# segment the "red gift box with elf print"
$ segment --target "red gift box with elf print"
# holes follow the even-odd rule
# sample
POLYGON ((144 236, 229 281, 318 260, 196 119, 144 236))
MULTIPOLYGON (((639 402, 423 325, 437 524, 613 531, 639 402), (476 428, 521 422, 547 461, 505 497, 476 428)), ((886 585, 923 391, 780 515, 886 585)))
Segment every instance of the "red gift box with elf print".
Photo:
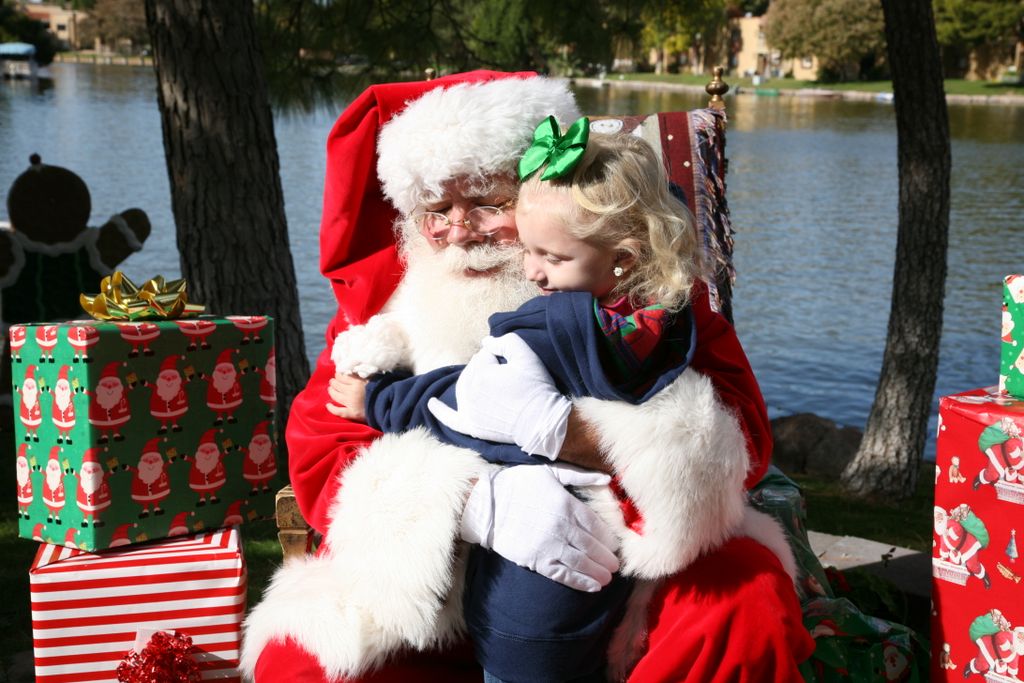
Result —
POLYGON ((13 325, 10 330, 14 400, 19 533, 23 537, 89 551, 229 525, 273 515, 274 493, 280 486, 275 449, 275 364, 272 320, 264 316, 204 317, 136 322, 85 320, 56 324, 13 325))
POLYGON ((238 530, 234 527, 94 553, 48 544, 41 545, 30 572, 36 683, 117 682, 117 669, 142 636, 161 631, 191 638, 188 669, 197 669, 203 680, 241 681, 237 669, 246 599, 246 571, 238 530))
POLYGON ((1024 399, 1013 398, 992 387, 947 396, 940 399, 936 463, 933 551, 932 680, 1007 683, 1024 681, 1024 561, 1020 561, 1016 533, 1024 530, 1024 399))

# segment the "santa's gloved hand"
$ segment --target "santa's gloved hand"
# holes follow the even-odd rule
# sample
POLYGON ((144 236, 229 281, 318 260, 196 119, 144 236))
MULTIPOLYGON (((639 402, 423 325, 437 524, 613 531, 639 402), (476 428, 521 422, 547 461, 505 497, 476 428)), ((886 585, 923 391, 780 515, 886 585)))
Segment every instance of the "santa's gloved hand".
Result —
POLYGON ((506 334, 499 338, 487 337, 483 341, 481 350, 474 355, 463 370, 456 384, 457 411, 435 398, 429 399, 427 406, 438 420, 453 430, 477 438, 503 443, 516 443, 525 453, 541 455, 554 460, 562 448, 572 403, 558 392, 550 375, 538 357, 521 338, 514 334, 506 334), (499 355, 507 361, 503 364, 498 362, 499 355))
POLYGON ((512 562, 576 590, 595 593, 609 583, 620 565, 615 553, 619 543, 606 524, 589 508, 563 487, 605 485, 611 480, 608 475, 561 464, 547 465, 523 465, 494 470, 479 479, 469 496, 461 522, 461 538, 491 549, 512 562))

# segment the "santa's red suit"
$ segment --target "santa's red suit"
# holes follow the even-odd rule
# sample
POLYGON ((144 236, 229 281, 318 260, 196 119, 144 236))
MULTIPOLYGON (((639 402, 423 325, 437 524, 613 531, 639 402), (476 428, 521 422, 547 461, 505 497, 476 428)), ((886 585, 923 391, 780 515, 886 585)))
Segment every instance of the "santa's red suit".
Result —
POLYGON ((146 482, 140 477, 136 470, 131 486, 131 497, 137 503, 143 506, 144 511, 150 505, 158 506, 160 502, 169 496, 170 492, 170 484, 165 468, 153 482, 146 482))
POLYGON ((26 340, 26 327, 17 325, 9 328, 10 352, 13 358, 20 361, 20 352, 24 345, 26 340))
MULTIPOLYGON (((328 343, 305 390, 293 402, 287 429, 291 482, 304 517, 326 539, 316 560, 286 565, 248 619, 241 666, 262 681, 480 681, 481 673, 465 643, 438 654, 429 646, 455 636, 457 613, 417 613, 445 594, 459 610, 450 577, 463 503, 483 465, 477 455, 433 442, 416 432, 381 439, 368 425, 343 421, 326 410, 328 381, 336 374, 329 350, 337 333, 374 315, 392 295, 401 275, 391 230, 396 214, 380 193, 366 188, 377 172, 373 143, 379 126, 426 91, 467 81, 487 81, 508 75, 476 72, 424 82, 372 86, 345 111, 330 134, 321 241, 321 269, 332 283, 340 309, 326 331, 328 343), (409 562, 409 550, 388 533, 360 534, 360 520, 385 518, 365 512, 378 504, 387 509, 417 509, 437 533, 427 566, 409 562), (373 631, 352 639, 351 614, 378 600, 348 589, 335 572, 364 573, 355 580, 376 587, 381 562, 411 600, 395 600, 395 613, 373 613, 373 631), (333 546, 373 559, 346 568, 333 546), (379 481, 389 482, 386 502, 375 489, 379 481), (427 652, 411 654, 407 643, 422 643, 427 652)), ((624 571, 639 579, 609 653, 609 665, 633 683, 748 681, 783 683, 801 679, 797 667, 815 648, 803 625, 791 574, 782 565, 788 551, 778 527, 769 522, 772 549, 748 536, 742 483, 759 481, 768 465, 772 441, 762 396, 732 326, 709 306, 707 291, 700 287, 692 301, 699 341, 688 371, 664 391, 666 400, 636 406, 575 404, 581 416, 597 433, 626 493, 647 488, 646 505, 636 504, 644 518, 643 535, 618 522, 624 571), (662 429, 628 429, 637 423, 672 424, 687 436, 662 438, 662 429), (643 474, 622 468, 640 452, 652 465, 643 474), (711 411, 697 417, 684 407, 696 401, 711 411)), ((541 113, 530 113, 528 130, 551 111, 547 101, 541 113)), ((416 539, 419 550, 431 547, 425 538, 416 539)))
POLYGON ((41 424, 41 410, 38 395, 37 393, 32 405, 27 405, 24 399, 20 403, 19 419, 27 432, 34 434, 41 424))
POLYGON ((1018 481, 1021 472, 1024 468, 1024 440, 1017 437, 1010 437, 1005 442, 994 445, 984 451, 990 462, 979 474, 979 480, 983 483, 992 483, 1002 480, 1013 483, 1018 481))
POLYGON ((67 335, 68 342, 72 346, 74 353, 73 359, 75 362, 82 361, 89 361, 88 354, 88 349, 99 341, 99 331, 94 327, 90 325, 80 325, 68 328, 67 335))
POLYGON ((255 461, 248 453, 243 464, 243 478, 250 482, 254 490, 259 487, 267 485, 274 477, 277 473, 276 460, 272 451, 265 459, 259 462, 255 461))
POLYGON ((57 325, 45 325, 37 328, 36 333, 36 342, 40 349, 41 356, 40 363, 45 358, 52 362, 53 360, 52 354, 57 342, 57 325))
POLYGON ((42 497, 44 504, 53 516, 58 517, 66 502, 66 496, 65 487, 62 477, 55 487, 51 488, 49 484, 44 482, 43 493, 42 497))
POLYGON ((188 350, 194 350, 199 346, 205 349, 210 347, 206 339, 216 330, 216 323, 210 320, 202 319, 185 319, 174 321, 178 328, 189 340, 188 350))
POLYGON ((213 468, 207 471, 202 471, 194 460, 190 470, 189 477, 189 485, 192 490, 200 494, 215 494, 223 487, 226 482, 226 471, 221 460, 219 460, 213 468))
POLYGON ((102 406, 94 397, 90 404, 89 415, 89 422, 99 429, 108 430, 114 429, 123 425, 130 420, 130 405, 124 395, 113 405, 109 407, 102 406))
POLYGON ((117 323, 121 338, 132 347, 128 357, 133 357, 138 355, 141 348, 145 355, 152 355, 152 351, 149 347, 150 343, 159 337, 160 333, 160 329, 156 324, 148 322, 138 322, 134 323, 117 323))
POLYGON ((65 434, 74 428, 76 421, 75 410, 73 401, 69 401, 67 405, 63 408, 59 407, 56 396, 54 396, 52 411, 52 419, 55 426, 62 434, 65 434))
POLYGON ((112 500, 110 487, 108 481, 109 473, 105 473, 97 489, 91 493, 86 492, 85 488, 80 483, 77 491, 76 500, 78 506, 82 512, 83 517, 93 516, 95 518, 97 514, 110 507, 112 500))
POLYGON ((978 648, 978 655, 968 665, 969 669, 964 670, 980 674, 985 674, 991 670, 1002 675, 1017 678, 1019 667, 1020 655, 1016 648, 1019 644, 1015 642, 1021 635, 1019 630, 1001 630, 995 633, 978 638, 975 643, 978 648))
POLYGON ((150 411, 152 416, 163 423, 170 421, 176 422, 178 418, 185 414, 188 409, 188 399, 184 388, 180 388, 172 397, 168 398, 162 397, 159 393, 158 387, 155 383, 152 387, 152 393, 150 401, 150 411))
POLYGON ((207 406, 212 410, 219 413, 229 413, 234 411, 242 402, 242 395, 240 383, 236 380, 226 391, 221 391, 217 389, 211 379, 208 387, 207 394, 207 406))
POLYGON ((243 345, 248 344, 250 340, 260 343, 262 342, 259 332, 267 326, 268 322, 266 316, 226 316, 230 320, 237 329, 243 332, 243 336, 239 343, 243 345))
POLYGON ((970 573, 979 578, 985 577, 986 572, 977 555, 982 546, 978 538, 969 532, 957 521, 951 517, 946 521, 945 532, 941 535, 939 548, 940 558, 965 567, 970 573))

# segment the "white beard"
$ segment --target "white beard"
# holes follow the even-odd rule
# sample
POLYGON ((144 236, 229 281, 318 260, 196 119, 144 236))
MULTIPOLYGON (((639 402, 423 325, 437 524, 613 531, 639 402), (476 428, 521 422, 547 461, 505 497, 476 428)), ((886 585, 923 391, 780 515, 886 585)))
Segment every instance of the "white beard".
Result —
POLYGON ((448 247, 442 252, 434 252, 423 238, 409 240, 404 246, 407 270, 397 290, 383 310, 398 316, 412 344, 413 370, 417 375, 442 366, 466 363, 479 348, 481 340, 489 333, 487 319, 493 313, 513 310, 540 293, 535 285, 524 278, 521 263, 521 250, 517 247, 491 247, 487 245, 465 250, 458 247, 448 247), (502 266, 500 271, 491 275, 468 277, 463 274, 467 267, 485 271, 493 266, 502 266))
POLYGON ((53 491, 57 490, 61 483, 62 479, 62 473, 59 467, 54 465, 48 465, 46 469, 45 480, 48 488, 53 491))
POLYGON ((212 375, 212 386, 220 393, 225 394, 230 392, 234 385, 237 377, 236 373, 233 369, 229 372, 223 372, 219 370, 215 370, 212 375))
POLYGON ((18 459, 17 466, 17 482, 19 486, 24 486, 29 480, 29 467, 27 461, 23 457, 18 459))
POLYGON ((67 409, 70 403, 71 395, 70 387, 66 381, 59 381, 56 385, 54 391, 55 402, 59 410, 63 411, 67 409))
POLYGON ((138 476, 141 481, 147 485, 155 483, 163 472, 163 461, 154 459, 153 461, 146 461, 140 460, 138 467, 138 476))
POLYGON ((79 483, 83 491, 87 494, 93 494, 99 489, 103 479, 103 475, 102 470, 98 467, 87 469, 83 468, 79 473, 79 483))
POLYGON ((180 375, 169 381, 158 377, 155 387, 156 394, 162 401, 169 402, 176 398, 181 388, 181 380, 180 375))

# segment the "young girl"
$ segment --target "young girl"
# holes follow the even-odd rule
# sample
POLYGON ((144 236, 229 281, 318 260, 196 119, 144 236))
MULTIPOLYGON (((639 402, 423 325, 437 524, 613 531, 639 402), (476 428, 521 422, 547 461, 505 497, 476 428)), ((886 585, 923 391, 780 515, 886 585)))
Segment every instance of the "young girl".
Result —
MULTIPOLYGON (((661 159, 647 142, 629 134, 589 135, 586 118, 576 123, 563 139, 551 118, 542 123, 519 169, 523 180, 514 214, 524 252, 524 274, 544 293, 513 312, 491 316, 491 336, 515 334, 539 357, 564 396, 645 402, 687 368, 696 335, 687 305, 693 282, 703 274, 696 233, 687 207, 672 195, 661 159)), ((491 681, 604 681, 604 661, 612 631, 622 615, 631 584, 619 574, 599 592, 584 592, 563 586, 474 545, 467 574, 463 611, 480 661, 491 681)), ((444 441, 476 450, 489 461, 510 464, 537 464, 556 459, 560 438, 553 443, 500 444, 466 436, 446 426, 455 407, 454 386, 462 365, 414 376, 394 371, 368 381, 340 373, 328 389, 336 411, 390 433, 424 425, 444 441), (425 409, 429 398, 439 398, 443 405, 425 409)), ((351 359, 335 357, 341 371, 352 371, 351 359)))

